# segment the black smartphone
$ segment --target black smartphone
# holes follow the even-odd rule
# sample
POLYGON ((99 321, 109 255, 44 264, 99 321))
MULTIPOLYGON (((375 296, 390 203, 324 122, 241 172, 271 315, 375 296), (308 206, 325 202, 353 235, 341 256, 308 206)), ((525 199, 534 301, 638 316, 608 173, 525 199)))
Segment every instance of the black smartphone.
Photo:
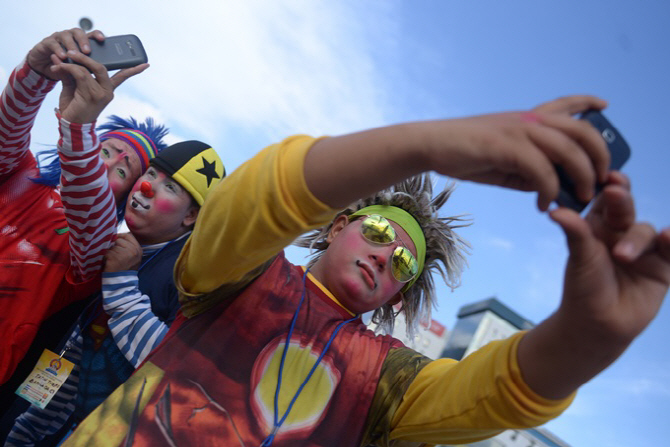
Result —
MULTIPOLYGON (((611 157, 610 170, 620 170, 621 168, 629 158, 631 153, 630 147, 620 133, 600 111, 596 110, 588 110, 581 114, 579 118, 587 121, 597 129, 607 144, 611 157)), ((561 167, 557 165, 556 169, 560 180, 561 189, 558 197, 556 201, 558 205, 571 208, 580 213, 589 204, 581 201, 576 197, 574 184, 561 167)), ((603 185, 596 185, 596 194, 602 189, 603 185)))
MULTIPOLYGON (((113 70, 133 67, 149 61, 145 50, 140 39, 135 35, 130 34, 126 35, 122 35, 106 37, 102 43, 94 39, 89 39, 91 51, 88 56, 100 63, 109 70, 113 70)), ((72 62, 69 58, 65 62, 72 62)))

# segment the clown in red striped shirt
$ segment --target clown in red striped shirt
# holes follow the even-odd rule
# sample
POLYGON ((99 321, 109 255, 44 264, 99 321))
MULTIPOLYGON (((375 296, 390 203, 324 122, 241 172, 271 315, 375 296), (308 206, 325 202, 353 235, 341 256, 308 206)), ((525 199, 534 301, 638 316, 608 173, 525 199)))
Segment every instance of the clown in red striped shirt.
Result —
POLYGON ((0 101, 0 386, 8 380, 30 345, 41 323, 49 316, 73 302, 84 298, 101 289, 99 276, 105 252, 113 243, 127 195, 135 181, 147 168, 150 159, 166 146, 161 140, 167 133, 165 126, 156 126, 150 118, 143 123, 115 117, 97 129, 105 131, 99 138, 96 132, 96 117, 113 97, 113 90, 126 79, 144 70, 146 65, 120 71, 110 78, 104 70, 89 76, 96 98, 85 99, 98 105, 95 116, 89 120, 81 96, 75 94, 76 83, 60 61, 72 56, 65 51, 87 52, 88 38, 105 39, 99 31, 86 35, 80 28, 52 34, 29 51, 27 58, 11 74, 0 101), (42 102, 59 79, 64 83, 57 114, 60 136, 57 150, 42 152, 36 157, 30 152, 30 132, 42 102))

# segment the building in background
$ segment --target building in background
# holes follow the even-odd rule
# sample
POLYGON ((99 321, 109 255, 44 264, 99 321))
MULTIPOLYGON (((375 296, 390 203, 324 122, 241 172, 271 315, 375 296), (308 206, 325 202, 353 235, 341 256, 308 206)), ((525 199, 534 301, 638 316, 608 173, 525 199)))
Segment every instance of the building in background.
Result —
POLYGON ((456 325, 449 335, 445 350, 440 356, 460 360, 491 341, 507 338, 520 330, 526 330, 532 328, 534 324, 520 316, 495 298, 492 298, 464 306, 458 312, 456 325))
MULTIPOLYGON (((395 319, 394 329, 391 335, 395 338, 399 340, 408 347, 432 359, 443 357, 443 352, 447 343, 448 333, 446 326, 436 320, 424 321, 420 322, 413 336, 409 335, 406 330, 406 321, 404 317, 404 313, 400 312, 395 319)), ((368 325, 370 329, 375 330, 376 326, 373 322, 368 325)), ((399 303, 395 308, 396 312, 402 308, 399 303)))
MULTIPOLYGON (((506 338, 520 330, 531 329, 535 324, 522 317, 493 297, 463 307, 459 310, 457 323, 449 335, 444 350, 440 356, 460 360, 491 341, 506 338)), ((464 445, 471 447, 571 447, 547 430, 540 428, 523 430, 508 430, 491 439, 464 445)))
MULTIPOLYGON (((404 315, 401 311, 397 316, 392 336, 401 341, 408 347, 432 359, 445 357, 460 360, 491 341, 506 338, 521 330, 531 329, 535 324, 522 317, 495 298, 490 298, 461 307, 459 311, 454 329, 449 333, 443 324, 435 320, 421 322, 413 337, 407 335, 404 315)), ((508 430, 491 439, 453 447, 571 447, 546 429, 535 428, 524 430, 508 430)), ((369 323, 370 329, 375 330, 377 325, 369 323)), ((396 310, 400 310, 399 304, 396 310)))

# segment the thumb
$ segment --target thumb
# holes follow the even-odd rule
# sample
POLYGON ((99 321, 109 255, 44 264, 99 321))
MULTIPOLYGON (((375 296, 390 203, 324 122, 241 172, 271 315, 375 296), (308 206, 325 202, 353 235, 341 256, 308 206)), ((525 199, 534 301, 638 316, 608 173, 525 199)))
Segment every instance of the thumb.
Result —
POLYGON ((550 212, 550 218, 561 227, 566 237, 569 253, 568 261, 565 268, 563 290, 562 306, 573 309, 589 309, 603 305, 602 300, 604 291, 609 297, 613 291, 610 287, 616 287, 616 279, 613 275, 612 267, 608 259, 607 249, 594 234, 589 224, 576 212, 567 208, 559 208, 550 212))
POLYGON ((550 212, 550 218, 561 227, 565 235, 571 258, 578 262, 584 262, 597 253, 597 242, 587 222, 581 218, 579 214, 570 209, 561 207, 550 212))

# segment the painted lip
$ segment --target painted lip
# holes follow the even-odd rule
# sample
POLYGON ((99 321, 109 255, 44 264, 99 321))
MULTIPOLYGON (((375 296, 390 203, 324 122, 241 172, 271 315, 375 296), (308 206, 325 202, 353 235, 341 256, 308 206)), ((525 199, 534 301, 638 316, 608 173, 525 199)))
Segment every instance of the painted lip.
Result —
POLYGON ((135 209, 139 209, 139 207, 140 207, 146 210, 150 209, 150 205, 145 203, 141 200, 140 194, 136 193, 132 195, 131 200, 131 207, 135 209))
POLYGON ((376 289, 377 285, 374 272, 370 266, 364 262, 359 260, 355 262, 360 269, 361 269, 363 278, 372 290, 376 289))

